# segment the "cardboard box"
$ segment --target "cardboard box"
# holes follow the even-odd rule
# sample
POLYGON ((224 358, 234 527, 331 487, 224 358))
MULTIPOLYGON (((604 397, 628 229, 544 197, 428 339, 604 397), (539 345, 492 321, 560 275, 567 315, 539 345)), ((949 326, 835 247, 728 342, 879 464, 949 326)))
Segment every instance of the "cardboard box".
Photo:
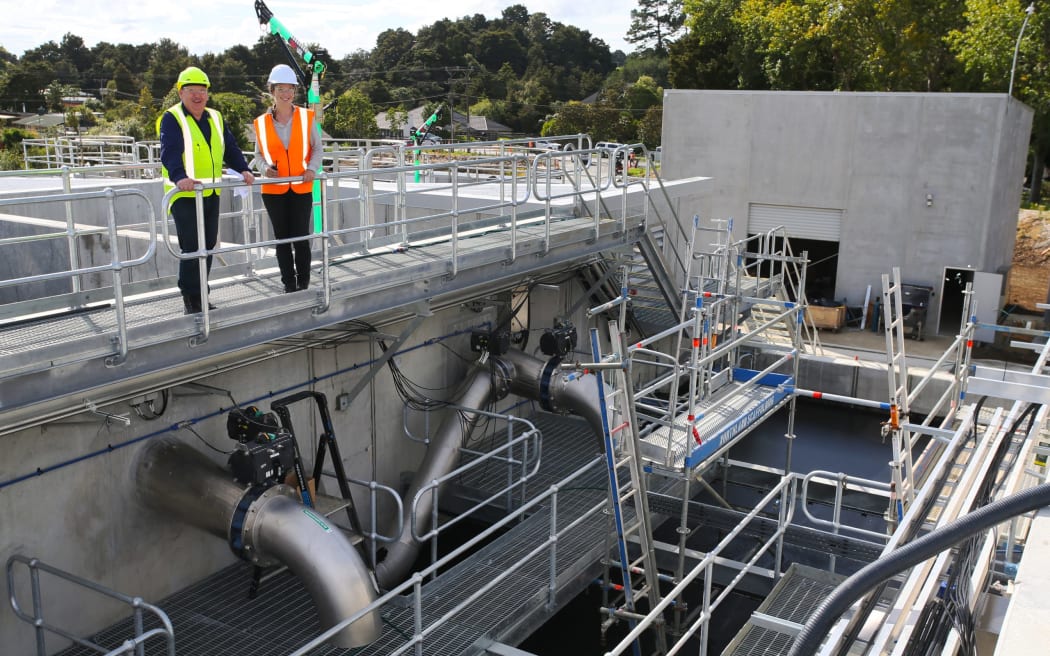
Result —
POLYGON ((808 306, 806 310, 806 321, 817 328, 829 329, 837 331, 845 324, 846 310, 845 305, 829 307, 821 306, 808 306))

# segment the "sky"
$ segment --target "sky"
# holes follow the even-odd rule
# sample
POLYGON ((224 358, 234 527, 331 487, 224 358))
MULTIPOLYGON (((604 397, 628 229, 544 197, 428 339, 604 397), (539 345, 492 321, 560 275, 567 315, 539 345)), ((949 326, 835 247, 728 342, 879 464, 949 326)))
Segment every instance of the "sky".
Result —
MULTIPOLYGON (((184 46, 192 54, 219 53, 236 44, 252 47, 265 32, 260 25, 254 9, 254 0, 148 0, 137 2, 115 2, 111 0, 35 0, 28 8, 18 11, 18 19, 8 21, 0 35, 0 46, 17 56, 50 40, 59 43, 67 32, 81 37, 89 48, 101 41, 138 45, 168 38, 184 46)), ((479 13, 490 19, 498 18, 505 7, 520 3, 531 13, 546 13, 551 20, 578 27, 605 41, 612 50, 633 51, 623 38, 630 24, 630 11, 638 6, 636 0, 459 0, 449 3, 417 0, 266 0, 266 5, 292 35, 307 44, 319 44, 336 60, 356 50, 373 50, 377 35, 387 29, 403 28, 413 33, 423 26, 445 18, 454 19, 479 13)))

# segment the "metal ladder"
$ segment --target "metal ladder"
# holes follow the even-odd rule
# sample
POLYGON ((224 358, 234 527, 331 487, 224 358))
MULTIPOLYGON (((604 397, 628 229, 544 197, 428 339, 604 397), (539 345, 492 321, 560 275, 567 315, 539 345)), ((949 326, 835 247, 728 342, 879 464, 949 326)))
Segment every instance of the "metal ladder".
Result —
MULTIPOLYGON (((589 311, 591 316, 619 305, 619 319, 608 323, 611 353, 603 356, 598 328, 590 329, 591 363, 570 365, 565 367, 580 367, 595 372, 601 414, 605 459, 609 484, 609 510, 614 527, 615 549, 608 564, 619 569, 622 579, 623 606, 610 611, 610 621, 623 618, 633 627, 636 621, 645 618, 645 612, 639 612, 637 602, 645 598, 651 607, 659 603, 661 599, 645 473, 640 462, 638 422, 634 404, 634 393, 630 370, 630 359, 623 355, 627 352, 624 325, 626 320, 627 274, 625 269, 622 274, 623 287, 619 298, 589 311), (638 557, 631 558, 631 542, 638 546, 638 557), (612 380, 608 390, 604 377, 605 370, 610 372, 612 380), (626 466, 629 478, 622 480, 620 470, 626 466)), ((667 653, 664 626, 661 622, 654 633, 658 653, 667 653)), ((636 656, 641 654, 641 645, 636 641, 632 647, 636 656)))
POLYGON ((890 410, 890 418, 883 426, 883 436, 891 435, 893 459, 890 463, 892 475, 892 483, 888 522, 893 529, 899 524, 914 497, 914 487, 912 453, 912 432, 903 426, 910 422, 909 409, 908 374, 905 347, 904 320, 902 307, 900 271, 899 267, 893 267, 892 275, 882 274, 884 318, 887 356, 889 360, 887 369, 890 410))

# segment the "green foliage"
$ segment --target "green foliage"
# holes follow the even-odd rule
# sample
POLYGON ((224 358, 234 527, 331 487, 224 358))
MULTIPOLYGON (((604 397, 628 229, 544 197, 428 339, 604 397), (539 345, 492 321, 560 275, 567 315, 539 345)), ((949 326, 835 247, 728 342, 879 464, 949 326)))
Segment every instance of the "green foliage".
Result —
POLYGON ((22 140, 31 139, 39 136, 35 131, 19 128, 11 127, 0 130, 0 170, 20 170, 25 168, 22 150, 22 140))
POLYGON ((0 131, 0 149, 8 150, 19 149, 21 142, 25 139, 39 138, 35 131, 16 127, 9 127, 0 131))
POLYGON ((662 107, 654 106, 648 109, 643 117, 638 121, 637 132, 637 140, 642 143, 651 150, 662 144, 662 129, 663 111, 662 107))
POLYGON ((85 130, 94 126, 97 122, 93 113, 85 106, 82 106, 69 109, 66 113, 65 124, 67 128, 78 130, 85 130))
MULTIPOLYGON (((980 91, 1006 91, 1013 75, 1013 94, 1035 110, 1033 121, 1029 180, 1042 180, 1045 165, 1050 161, 1050 81, 1045 72, 1050 64, 1050 18, 1040 11, 1033 13, 1025 24, 1024 4, 986 0, 967 0, 964 13, 966 26, 952 31, 946 40, 980 91), (1016 68, 1013 68, 1015 48, 1017 53, 1016 68)), ((1036 184, 1031 187, 1029 202, 1038 205, 1042 196, 1042 185, 1036 184)))
POLYGON ((684 22, 683 5, 682 0, 638 0, 638 8, 631 11, 631 23, 626 36, 628 43, 639 44, 643 47, 651 46, 654 52, 660 55, 666 55, 668 44, 681 28, 684 22))
POLYGON ((370 138, 376 136, 378 130, 375 120, 375 109, 367 97, 359 90, 351 89, 338 97, 328 108, 323 117, 323 127, 331 136, 339 138, 370 138))
POLYGON ((950 50, 945 36, 964 25, 963 4, 955 0, 699 0, 684 0, 686 22, 691 32, 670 49, 671 83, 697 83, 704 87, 712 79, 729 88, 760 89, 817 89, 919 91, 957 90, 961 68, 950 50))
POLYGON ((570 101, 561 106, 556 114, 543 124, 541 136, 567 135, 590 132, 591 118, 591 107, 578 101, 570 101))
POLYGON ((0 170, 20 170, 25 168, 25 163, 20 150, 8 149, 0 150, 0 170))
POLYGON ((234 93, 220 93, 212 93, 209 97, 209 106, 220 111, 224 121, 238 141, 238 145, 243 145, 247 134, 246 130, 257 115, 263 110, 253 99, 234 93))
POLYGON ((107 135, 128 135, 138 141, 155 140, 157 136, 155 130, 155 117, 145 121, 136 116, 128 116, 123 118, 111 119, 107 118, 89 130, 88 134, 107 135))

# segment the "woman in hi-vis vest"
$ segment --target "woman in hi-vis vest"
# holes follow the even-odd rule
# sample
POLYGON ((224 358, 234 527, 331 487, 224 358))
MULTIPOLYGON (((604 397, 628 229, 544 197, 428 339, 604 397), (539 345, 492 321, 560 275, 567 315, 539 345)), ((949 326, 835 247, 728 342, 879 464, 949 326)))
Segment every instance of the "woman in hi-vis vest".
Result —
MULTIPOLYGON (((279 64, 271 70, 268 80, 269 92, 273 99, 273 107, 255 119, 254 126, 256 137, 256 161, 265 177, 302 177, 302 182, 261 184, 262 199, 270 219, 276 240, 310 235, 311 226, 313 181, 322 164, 322 147, 319 128, 315 125, 314 112, 293 104, 298 85, 295 74, 289 65, 279 64)), ((276 253, 285 293, 307 289, 310 275, 311 253, 310 240, 303 240, 277 245, 276 253)))

